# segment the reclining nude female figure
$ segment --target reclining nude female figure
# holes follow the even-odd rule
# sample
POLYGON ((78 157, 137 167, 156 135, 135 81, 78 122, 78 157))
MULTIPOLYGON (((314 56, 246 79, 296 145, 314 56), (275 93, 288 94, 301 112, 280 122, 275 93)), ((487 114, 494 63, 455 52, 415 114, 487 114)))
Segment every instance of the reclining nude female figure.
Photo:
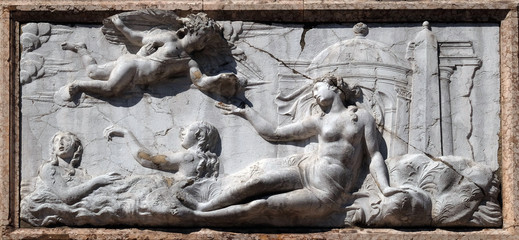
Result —
POLYGON ((300 213, 302 217, 306 214, 326 215, 341 206, 351 194, 357 182, 363 161, 368 161, 369 169, 382 193, 387 197, 401 191, 389 186, 387 169, 379 149, 378 134, 374 119, 367 111, 351 104, 356 90, 337 77, 326 76, 313 82, 313 97, 323 113, 309 116, 300 121, 283 126, 275 127, 251 108, 243 109, 230 105, 220 103, 216 106, 222 109, 224 114, 237 115, 247 120, 264 139, 274 142, 301 140, 317 135, 319 148, 314 152, 295 155, 279 159, 263 159, 236 173, 223 178, 220 193, 205 202, 195 202, 191 196, 179 196, 186 206, 193 208, 196 216, 204 218, 231 216, 242 216, 252 211, 262 212, 265 210, 294 215, 300 213))

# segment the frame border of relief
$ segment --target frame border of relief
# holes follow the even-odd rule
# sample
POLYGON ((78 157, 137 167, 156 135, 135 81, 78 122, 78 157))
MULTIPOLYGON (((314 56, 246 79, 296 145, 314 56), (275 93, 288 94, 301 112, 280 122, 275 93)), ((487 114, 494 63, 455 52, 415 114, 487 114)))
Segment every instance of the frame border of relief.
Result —
POLYGON ((0 5, 0 119, 0 225, 3 238, 15 239, 24 238, 158 238, 184 238, 189 239, 212 238, 326 238, 339 239, 380 238, 399 239, 403 238, 426 239, 461 238, 490 238, 513 239, 519 232, 519 166, 515 163, 519 156, 519 99, 519 28, 518 13, 519 1, 501 1, 495 4, 492 0, 482 1, 416 1, 402 2, 397 1, 355 0, 344 1, 334 0, 192 0, 139 1, 135 0, 40 0, 26 1, 4 0, 0 5), (482 229, 459 228, 455 229, 378 229, 349 228, 339 229, 247 228, 241 229, 223 228, 207 229, 193 228, 151 229, 145 230, 134 228, 72 228, 68 227, 48 228, 20 228, 19 213, 20 106, 19 95, 19 31, 21 23, 42 21, 57 23, 100 23, 103 18, 124 11, 144 9, 153 8, 175 10, 181 15, 191 12, 203 11, 216 20, 235 20, 265 22, 308 23, 341 22, 359 22, 396 23, 428 21, 432 24, 442 22, 484 23, 489 22, 500 24, 500 107, 500 138, 498 156, 500 167, 503 224, 502 228, 482 229))

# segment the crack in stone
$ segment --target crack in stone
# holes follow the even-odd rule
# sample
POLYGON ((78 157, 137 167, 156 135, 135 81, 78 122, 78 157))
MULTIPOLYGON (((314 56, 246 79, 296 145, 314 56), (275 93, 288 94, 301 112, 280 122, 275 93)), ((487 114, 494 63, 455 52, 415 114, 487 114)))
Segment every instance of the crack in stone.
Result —
POLYGON ((154 133, 155 136, 165 136, 167 135, 169 131, 173 129, 174 128, 170 127, 165 130, 157 132, 154 133))
POLYGON ((303 31, 300 38, 300 43, 299 41, 300 45, 301 51, 302 53, 304 49, 306 44, 305 40, 306 34, 306 33, 311 29, 305 26, 303 29, 303 31))
POLYGON ((469 119, 470 117, 469 125, 470 123, 470 130, 468 134, 467 135, 467 141, 469 145, 470 146, 472 159, 475 159, 474 147, 471 142, 470 139, 472 135, 474 129, 473 128, 473 111, 474 113, 471 97, 472 91, 474 87, 474 82, 473 80, 475 76, 476 72, 480 67, 481 65, 478 67, 476 67, 473 71, 471 77, 470 75, 471 82, 470 80, 470 85, 468 90, 468 94, 467 98, 469 102, 470 110, 469 119))
POLYGON ((312 78, 300 72, 293 68, 289 67, 286 63, 269 52, 252 45, 249 43, 244 41, 244 43, 251 47, 252 48, 264 53, 268 55, 279 63, 283 65, 285 67, 289 69, 295 74, 301 75, 303 77, 311 80, 312 78))
POLYGON ((57 111, 58 113, 59 108, 54 108, 53 110, 52 108, 50 112, 38 114, 38 115, 33 118, 37 119, 41 120, 41 118, 49 116, 56 113, 57 111))

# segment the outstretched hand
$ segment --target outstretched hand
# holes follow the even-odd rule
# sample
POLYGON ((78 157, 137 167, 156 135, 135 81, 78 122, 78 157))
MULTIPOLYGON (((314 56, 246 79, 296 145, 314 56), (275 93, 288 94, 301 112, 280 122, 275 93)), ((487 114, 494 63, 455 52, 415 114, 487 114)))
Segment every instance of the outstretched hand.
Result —
POLYGON ((110 18, 111 20, 114 24, 116 26, 123 26, 124 24, 122 20, 120 19, 118 15, 114 15, 110 18))
POLYGON ((382 194, 386 197, 389 197, 395 194, 400 193, 405 193, 406 191, 404 189, 392 187, 386 187, 386 188, 382 190, 382 194))
POLYGON ((155 46, 155 43, 151 42, 153 43, 148 43, 141 47, 139 51, 135 54, 137 55, 142 56, 148 56, 156 52, 158 48, 159 47, 155 46))
POLYGON ((120 127, 116 125, 112 125, 104 129, 103 134, 105 138, 107 138, 108 141, 111 141, 114 136, 117 137, 124 137, 128 132, 128 130, 124 128, 120 127))
POLYGON ((122 179, 122 177, 119 173, 113 172, 107 173, 109 174, 99 176, 93 179, 98 185, 107 185, 112 183, 115 181, 122 179))
POLYGON ((245 112, 245 109, 239 108, 235 106, 230 104, 226 104, 221 102, 219 102, 215 104, 216 107, 222 110, 222 113, 225 115, 231 115, 244 116, 245 112))

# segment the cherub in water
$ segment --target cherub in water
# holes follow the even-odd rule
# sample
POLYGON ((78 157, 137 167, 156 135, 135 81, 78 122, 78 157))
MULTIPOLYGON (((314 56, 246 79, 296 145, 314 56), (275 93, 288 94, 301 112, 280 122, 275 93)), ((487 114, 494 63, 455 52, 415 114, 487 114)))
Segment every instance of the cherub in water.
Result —
POLYGON ((51 159, 43 164, 39 171, 39 176, 45 184, 48 190, 54 194, 65 203, 72 204, 77 202, 100 187, 111 184, 115 181, 122 178, 118 173, 112 172, 105 175, 98 176, 87 181, 82 178, 84 174, 76 168, 79 167, 83 149, 80 140, 73 134, 69 132, 60 132, 55 133, 51 141, 51 159))
POLYGON ((84 43, 62 43, 62 49, 72 51, 80 54, 88 75, 92 80, 80 81, 76 80, 61 88, 55 95, 56 101, 71 101, 78 94, 83 92, 97 94, 108 97, 119 95, 132 86, 151 83, 177 76, 189 75, 194 85, 201 90, 215 93, 227 97, 234 96, 241 86, 235 74, 231 72, 208 76, 202 73, 198 63, 190 58, 193 53, 200 52, 212 41, 226 43, 221 34, 221 29, 217 23, 202 13, 191 14, 184 18, 180 18, 168 12, 146 10, 142 12, 143 16, 147 14, 154 16, 155 12, 171 17, 176 17, 170 29, 154 28, 144 31, 138 31, 128 27, 118 14, 113 16, 108 21, 110 26, 124 36, 125 40, 133 45, 141 48, 136 54, 129 53, 121 56, 115 61, 100 65, 89 53, 84 43))
POLYGON ((181 144, 184 150, 168 154, 155 154, 142 145, 133 134, 129 130, 116 126, 110 126, 104 130, 104 135, 110 141, 114 136, 123 137, 128 140, 128 144, 133 156, 138 163, 145 167, 165 171, 179 173, 182 175, 179 179, 190 178, 202 178, 217 177, 219 164, 218 158, 216 152, 220 139, 217 129, 210 124, 202 121, 198 121, 190 125, 181 132, 182 143, 181 144))

